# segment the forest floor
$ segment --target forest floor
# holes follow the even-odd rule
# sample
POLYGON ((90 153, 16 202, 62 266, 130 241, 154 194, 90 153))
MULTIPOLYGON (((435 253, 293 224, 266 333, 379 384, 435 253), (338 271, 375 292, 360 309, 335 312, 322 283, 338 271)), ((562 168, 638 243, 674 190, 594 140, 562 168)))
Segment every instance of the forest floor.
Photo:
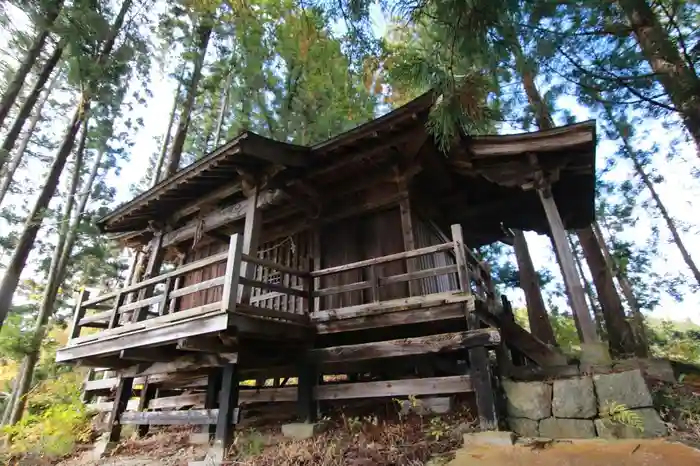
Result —
MULTIPOLYGON (((659 385, 654 390, 663 416, 672 431, 669 440, 632 440, 607 442, 599 440, 554 443, 541 450, 523 444, 512 447, 471 447, 467 450, 463 448, 463 434, 477 430, 469 403, 460 403, 452 414, 441 416, 398 416, 394 405, 377 406, 376 401, 359 406, 338 408, 322 420, 328 427, 323 433, 310 440, 294 441, 282 437, 280 426, 295 414, 278 403, 270 412, 251 412, 239 427, 229 457, 231 466, 416 466, 421 465, 448 466, 612 466, 672 464, 678 466, 700 465, 700 386, 692 382, 687 384, 659 385)), ((94 460, 90 446, 86 445, 61 461, 32 461, 25 457, 17 463, 23 466, 185 466, 190 462, 204 459, 207 450, 204 446, 190 445, 188 439, 192 428, 169 427, 156 429, 144 438, 137 438, 125 429, 123 442, 105 458, 94 460)))

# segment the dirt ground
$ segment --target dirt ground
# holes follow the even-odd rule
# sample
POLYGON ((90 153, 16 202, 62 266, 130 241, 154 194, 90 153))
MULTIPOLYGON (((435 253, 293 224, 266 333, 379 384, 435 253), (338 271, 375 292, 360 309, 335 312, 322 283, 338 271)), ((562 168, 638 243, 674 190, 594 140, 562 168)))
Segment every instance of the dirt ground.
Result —
POLYGON ((661 440, 621 440, 612 442, 600 441, 581 441, 570 443, 556 443, 539 450, 528 446, 496 447, 477 446, 459 450, 455 459, 447 465, 452 466, 666 466, 700 466, 700 451, 678 443, 673 443, 661 440))

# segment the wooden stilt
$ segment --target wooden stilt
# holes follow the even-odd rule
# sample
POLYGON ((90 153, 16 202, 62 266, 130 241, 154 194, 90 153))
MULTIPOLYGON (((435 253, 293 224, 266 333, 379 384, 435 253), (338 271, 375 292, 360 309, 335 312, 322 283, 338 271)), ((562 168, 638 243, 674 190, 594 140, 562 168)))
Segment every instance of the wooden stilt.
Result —
POLYGON ((117 385, 115 399, 112 410, 109 417, 108 424, 110 427, 109 442, 119 442, 121 433, 121 426, 120 417, 126 410, 128 402, 132 394, 134 377, 121 377, 117 385))
MULTIPOLYGON (((151 400, 155 398, 157 389, 155 385, 150 383, 147 380, 143 385, 139 399, 138 410, 140 412, 146 411, 151 400)), ((138 436, 143 437, 148 434, 149 429, 149 424, 138 425, 138 436)))
MULTIPOLYGON (((222 378, 222 369, 216 368, 209 373, 207 380, 207 389, 205 397, 205 409, 216 409, 218 406, 219 394, 221 390, 222 378)), ((209 433, 210 441, 213 440, 216 432, 216 425, 211 425, 205 426, 209 433)))
POLYGON ((238 408, 239 390, 238 369, 237 364, 227 364, 223 369, 221 390, 219 397, 219 408, 217 418, 214 443, 209 457, 216 463, 223 462, 226 454, 231 445, 233 438, 234 425, 238 422, 238 408))
MULTIPOLYGON (((493 430, 498 428, 498 420, 496 412, 491 370, 487 350, 484 346, 472 348, 468 350, 468 355, 470 366, 469 374, 475 391, 479 421, 481 430, 493 430)), ((470 331, 479 328, 479 320, 475 313, 471 313, 465 308, 465 312, 467 312, 467 325, 470 331)))
POLYGON ((297 403, 299 421, 312 423, 317 421, 318 408, 314 393, 319 377, 318 378, 317 368, 307 356, 299 364, 298 392, 297 403))
MULTIPOLYGON (((492 430, 498 428, 497 417, 487 349, 483 346, 468 349, 471 381, 476 395, 477 407, 481 430, 492 430)), ((458 276, 460 289, 465 292, 470 292, 469 272, 466 260, 466 253, 462 230, 460 225, 452 225, 452 235, 454 243, 456 263, 458 270, 458 276)), ((476 330, 481 326, 477 314, 470 312, 468 305, 464 309, 468 330, 476 330)))

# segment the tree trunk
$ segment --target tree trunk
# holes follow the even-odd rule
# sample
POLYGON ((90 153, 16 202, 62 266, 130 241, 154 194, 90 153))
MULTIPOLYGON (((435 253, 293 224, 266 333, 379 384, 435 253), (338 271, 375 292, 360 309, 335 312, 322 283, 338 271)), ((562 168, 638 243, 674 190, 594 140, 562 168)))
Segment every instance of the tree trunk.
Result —
POLYGON ((71 180, 63 210, 57 243, 54 247, 53 253, 36 323, 34 328, 32 340, 29 352, 24 358, 21 372, 18 379, 17 392, 14 398, 14 403, 9 421, 10 425, 16 424, 22 417, 26 403, 26 396, 30 388, 36 363, 38 360, 42 342, 46 333, 46 327, 53 312, 57 291, 60 283, 59 279, 64 275, 60 269, 60 262, 69 232, 70 221, 81 176, 83 158, 88 132, 88 121, 86 120, 82 126, 82 133, 79 145, 76 151, 74 172, 71 180))
POLYGON ((556 345, 556 339, 549 319, 541 292, 538 277, 532 261, 526 239, 521 230, 513 230, 514 234, 514 248, 519 272, 520 285, 524 292, 526 298, 528 317, 531 333, 546 344, 556 345))
MULTIPOLYGON (((27 52, 22 62, 9 83, 0 101, 0 127, 2 127, 6 118, 15 102, 24 82, 39 56, 50 33, 50 29, 57 17, 62 7, 63 1, 49 2, 49 8, 45 19, 45 23, 41 28, 27 52)), ((0 161, 0 168, 3 164, 0 161)))
POLYGON ((212 28, 211 24, 207 22, 206 24, 200 24, 197 30, 199 44, 197 60, 195 61, 192 75, 187 90, 187 94, 179 120, 166 168, 165 178, 171 176, 178 171, 185 141, 191 118, 191 114, 197 90, 198 84, 201 78, 204 61, 208 44, 211 36, 212 28))
POLYGON ((636 353, 638 357, 646 358, 649 357, 649 346, 644 315, 642 314, 641 309, 633 291, 633 287, 626 275, 619 268, 611 256, 605 241, 603 234, 597 221, 592 224, 593 229, 606 263, 608 267, 616 277, 619 285, 631 311, 633 317, 636 346, 636 353))
POLYGON ((604 328, 604 319, 592 288, 591 283, 587 280, 579 253, 571 235, 568 235, 569 243, 571 247, 576 265, 582 280, 585 292, 588 297, 594 316, 597 330, 602 339, 607 338, 604 328))
MULTIPOLYGON (((0 172, 2 172, 6 158, 11 152, 20 134, 26 120, 29 116, 38 100, 41 93, 61 58, 65 44, 62 41, 56 48, 44 65, 31 91, 20 108, 13 124, 8 131, 0 151, 0 172)), ((55 84, 57 78, 54 78, 50 87, 55 84)), ((0 203, 2 198, 0 195, 0 203)))
POLYGON ((181 91, 182 84, 182 80, 184 73, 184 66, 180 72, 178 78, 178 84, 173 102, 168 124, 164 139, 158 159, 157 159, 152 186, 155 186, 162 179, 167 177, 162 175, 162 168, 166 157, 168 153, 168 148, 170 144, 171 137, 171 133, 174 122, 181 91))
MULTIPOLYGON (((91 94, 95 84, 91 82, 87 86, 76 109, 38 198, 28 217, 0 285, 0 327, 1 329, 12 302, 12 299, 28 257, 32 249, 43 220, 42 216, 54 194, 57 188, 59 179, 68 158, 75 144, 76 135, 89 110, 91 94)), ((112 50, 117 36, 123 24, 127 12, 133 0, 125 0, 113 25, 110 36, 103 45, 96 65, 103 65, 112 50)))
POLYGON ((662 26, 651 6, 644 0, 617 0, 617 3, 627 17, 642 51, 658 80, 664 88, 674 106, 680 114, 688 131, 696 145, 698 156, 700 155, 700 80, 691 66, 682 57, 677 47, 662 26))
POLYGON ((673 219, 666 208, 655 188, 654 184, 646 172, 643 165, 640 162, 627 134, 616 119, 609 105, 604 105, 605 110, 610 123, 614 125, 623 144, 628 158, 632 163, 636 172, 650 193, 675 242, 684 261, 692 273, 697 283, 700 285, 700 271, 692 258, 683 241, 673 219))
MULTIPOLYGON (((34 114, 31 118, 25 135, 22 139, 18 148, 12 159, 6 169, 0 182, 0 207, 11 186, 15 172, 20 166, 27 148, 37 125, 40 119, 45 104, 57 84, 59 80, 59 73, 54 77, 35 108, 34 114)), ((3 144, 3 150, 7 147, 3 144)), ((7 144, 7 137, 5 142, 7 144)), ((8 132, 8 138, 10 137, 8 132)))
POLYGON ((625 355, 633 353, 635 349, 635 344, 631 328, 625 317, 624 309, 614 284, 611 270, 607 267, 599 244, 591 227, 577 230, 577 235, 594 281, 604 317, 608 339, 612 352, 617 355, 625 355))
POLYGON ((218 147, 220 143, 225 116, 228 110, 230 90, 232 79, 233 73, 229 70, 225 83, 226 88, 224 90, 222 94, 220 111, 219 112, 214 142, 214 148, 218 147))

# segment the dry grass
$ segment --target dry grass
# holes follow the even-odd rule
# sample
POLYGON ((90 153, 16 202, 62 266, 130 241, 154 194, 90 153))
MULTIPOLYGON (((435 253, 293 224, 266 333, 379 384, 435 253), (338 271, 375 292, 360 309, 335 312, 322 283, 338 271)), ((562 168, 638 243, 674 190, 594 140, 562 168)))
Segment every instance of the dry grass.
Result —
POLYGON ((666 423, 673 438, 696 448, 700 448, 700 383, 689 381, 682 383, 673 384, 657 381, 652 387, 655 403, 661 414, 662 418, 666 423))

